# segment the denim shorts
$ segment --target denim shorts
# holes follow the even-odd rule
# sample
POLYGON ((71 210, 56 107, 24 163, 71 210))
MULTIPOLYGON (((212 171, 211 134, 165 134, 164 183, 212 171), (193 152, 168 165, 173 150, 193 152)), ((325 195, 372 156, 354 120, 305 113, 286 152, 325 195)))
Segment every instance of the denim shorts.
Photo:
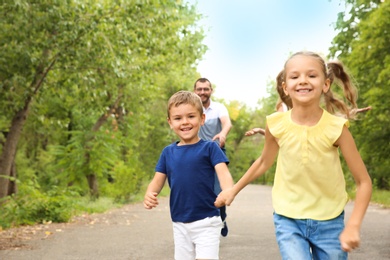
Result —
POLYGON ((335 218, 330 220, 321 221, 309 219, 293 219, 274 213, 274 221, 276 237, 280 252, 283 260, 294 260, 298 259, 303 260, 344 260, 348 258, 348 254, 342 250, 341 245, 339 240, 339 236, 344 228, 344 212, 335 218))

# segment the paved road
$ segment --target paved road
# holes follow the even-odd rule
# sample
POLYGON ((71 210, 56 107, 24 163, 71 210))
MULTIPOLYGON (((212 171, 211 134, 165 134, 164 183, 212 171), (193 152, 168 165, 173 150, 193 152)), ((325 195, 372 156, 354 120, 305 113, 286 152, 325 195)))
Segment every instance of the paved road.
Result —
MULTIPOLYGON (((150 211, 143 209, 142 204, 129 205, 105 214, 93 215, 88 222, 67 225, 56 231, 46 239, 37 239, 27 242, 33 249, 7 250, 0 251, 0 260, 125 260, 164 260, 173 259, 173 249, 172 228, 169 214, 168 199, 162 198, 159 207, 150 211)), ((249 185, 237 196, 232 206, 228 207, 229 236, 221 239, 220 259, 225 260, 280 259, 275 239, 272 219, 271 188, 267 186, 249 185)), ((379 260, 390 259, 390 210, 373 205, 368 209, 362 230, 362 244, 360 248, 349 255, 349 260, 379 260)), ((346 208, 346 216, 349 217, 353 204, 348 204, 346 208)))

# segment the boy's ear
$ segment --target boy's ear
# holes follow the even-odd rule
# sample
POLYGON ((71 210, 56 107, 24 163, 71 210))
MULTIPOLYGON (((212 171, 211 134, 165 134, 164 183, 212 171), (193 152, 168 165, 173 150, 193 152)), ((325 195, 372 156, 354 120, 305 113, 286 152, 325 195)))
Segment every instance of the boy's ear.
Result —
POLYGON ((207 116, 203 113, 201 117, 201 125, 204 125, 206 117, 207 116))
POLYGON ((169 117, 167 117, 167 121, 170 126, 171 130, 173 128, 171 124, 171 121, 169 117))

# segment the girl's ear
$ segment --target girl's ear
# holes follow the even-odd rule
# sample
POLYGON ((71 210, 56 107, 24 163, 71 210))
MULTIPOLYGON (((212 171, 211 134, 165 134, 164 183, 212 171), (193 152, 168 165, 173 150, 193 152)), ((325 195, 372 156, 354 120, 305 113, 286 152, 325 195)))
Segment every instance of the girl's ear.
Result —
POLYGON ((328 77, 325 81, 323 88, 323 93, 327 93, 329 91, 330 87, 330 80, 328 77))
POLYGON ((287 87, 285 82, 282 82, 282 88, 286 96, 288 96, 287 87))

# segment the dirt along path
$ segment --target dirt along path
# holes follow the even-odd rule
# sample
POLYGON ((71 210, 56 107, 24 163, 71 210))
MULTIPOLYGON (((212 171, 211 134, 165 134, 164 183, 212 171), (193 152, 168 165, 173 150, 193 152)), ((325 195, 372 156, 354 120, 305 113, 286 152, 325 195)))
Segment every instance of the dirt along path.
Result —
MULTIPOLYGON (((173 248, 172 227, 169 212, 168 198, 161 198, 159 207, 150 211, 144 209, 141 203, 130 205, 104 213, 78 217, 73 223, 63 224, 49 224, 26 228, 8 230, 0 232, 0 260, 160 260, 173 259, 173 248)), ((272 218, 271 193, 271 187, 256 185, 248 185, 237 197, 232 206, 227 208, 228 218, 229 236, 221 238, 220 259, 225 260, 280 259, 274 233, 272 218)), ((390 259, 390 209, 384 209, 375 205, 370 205, 362 229, 362 242, 361 247, 349 255, 349 260, 383 260, 390 259)), ((353 204, 349 203, 346 208, 346 218, 350 215, 353 204)))

